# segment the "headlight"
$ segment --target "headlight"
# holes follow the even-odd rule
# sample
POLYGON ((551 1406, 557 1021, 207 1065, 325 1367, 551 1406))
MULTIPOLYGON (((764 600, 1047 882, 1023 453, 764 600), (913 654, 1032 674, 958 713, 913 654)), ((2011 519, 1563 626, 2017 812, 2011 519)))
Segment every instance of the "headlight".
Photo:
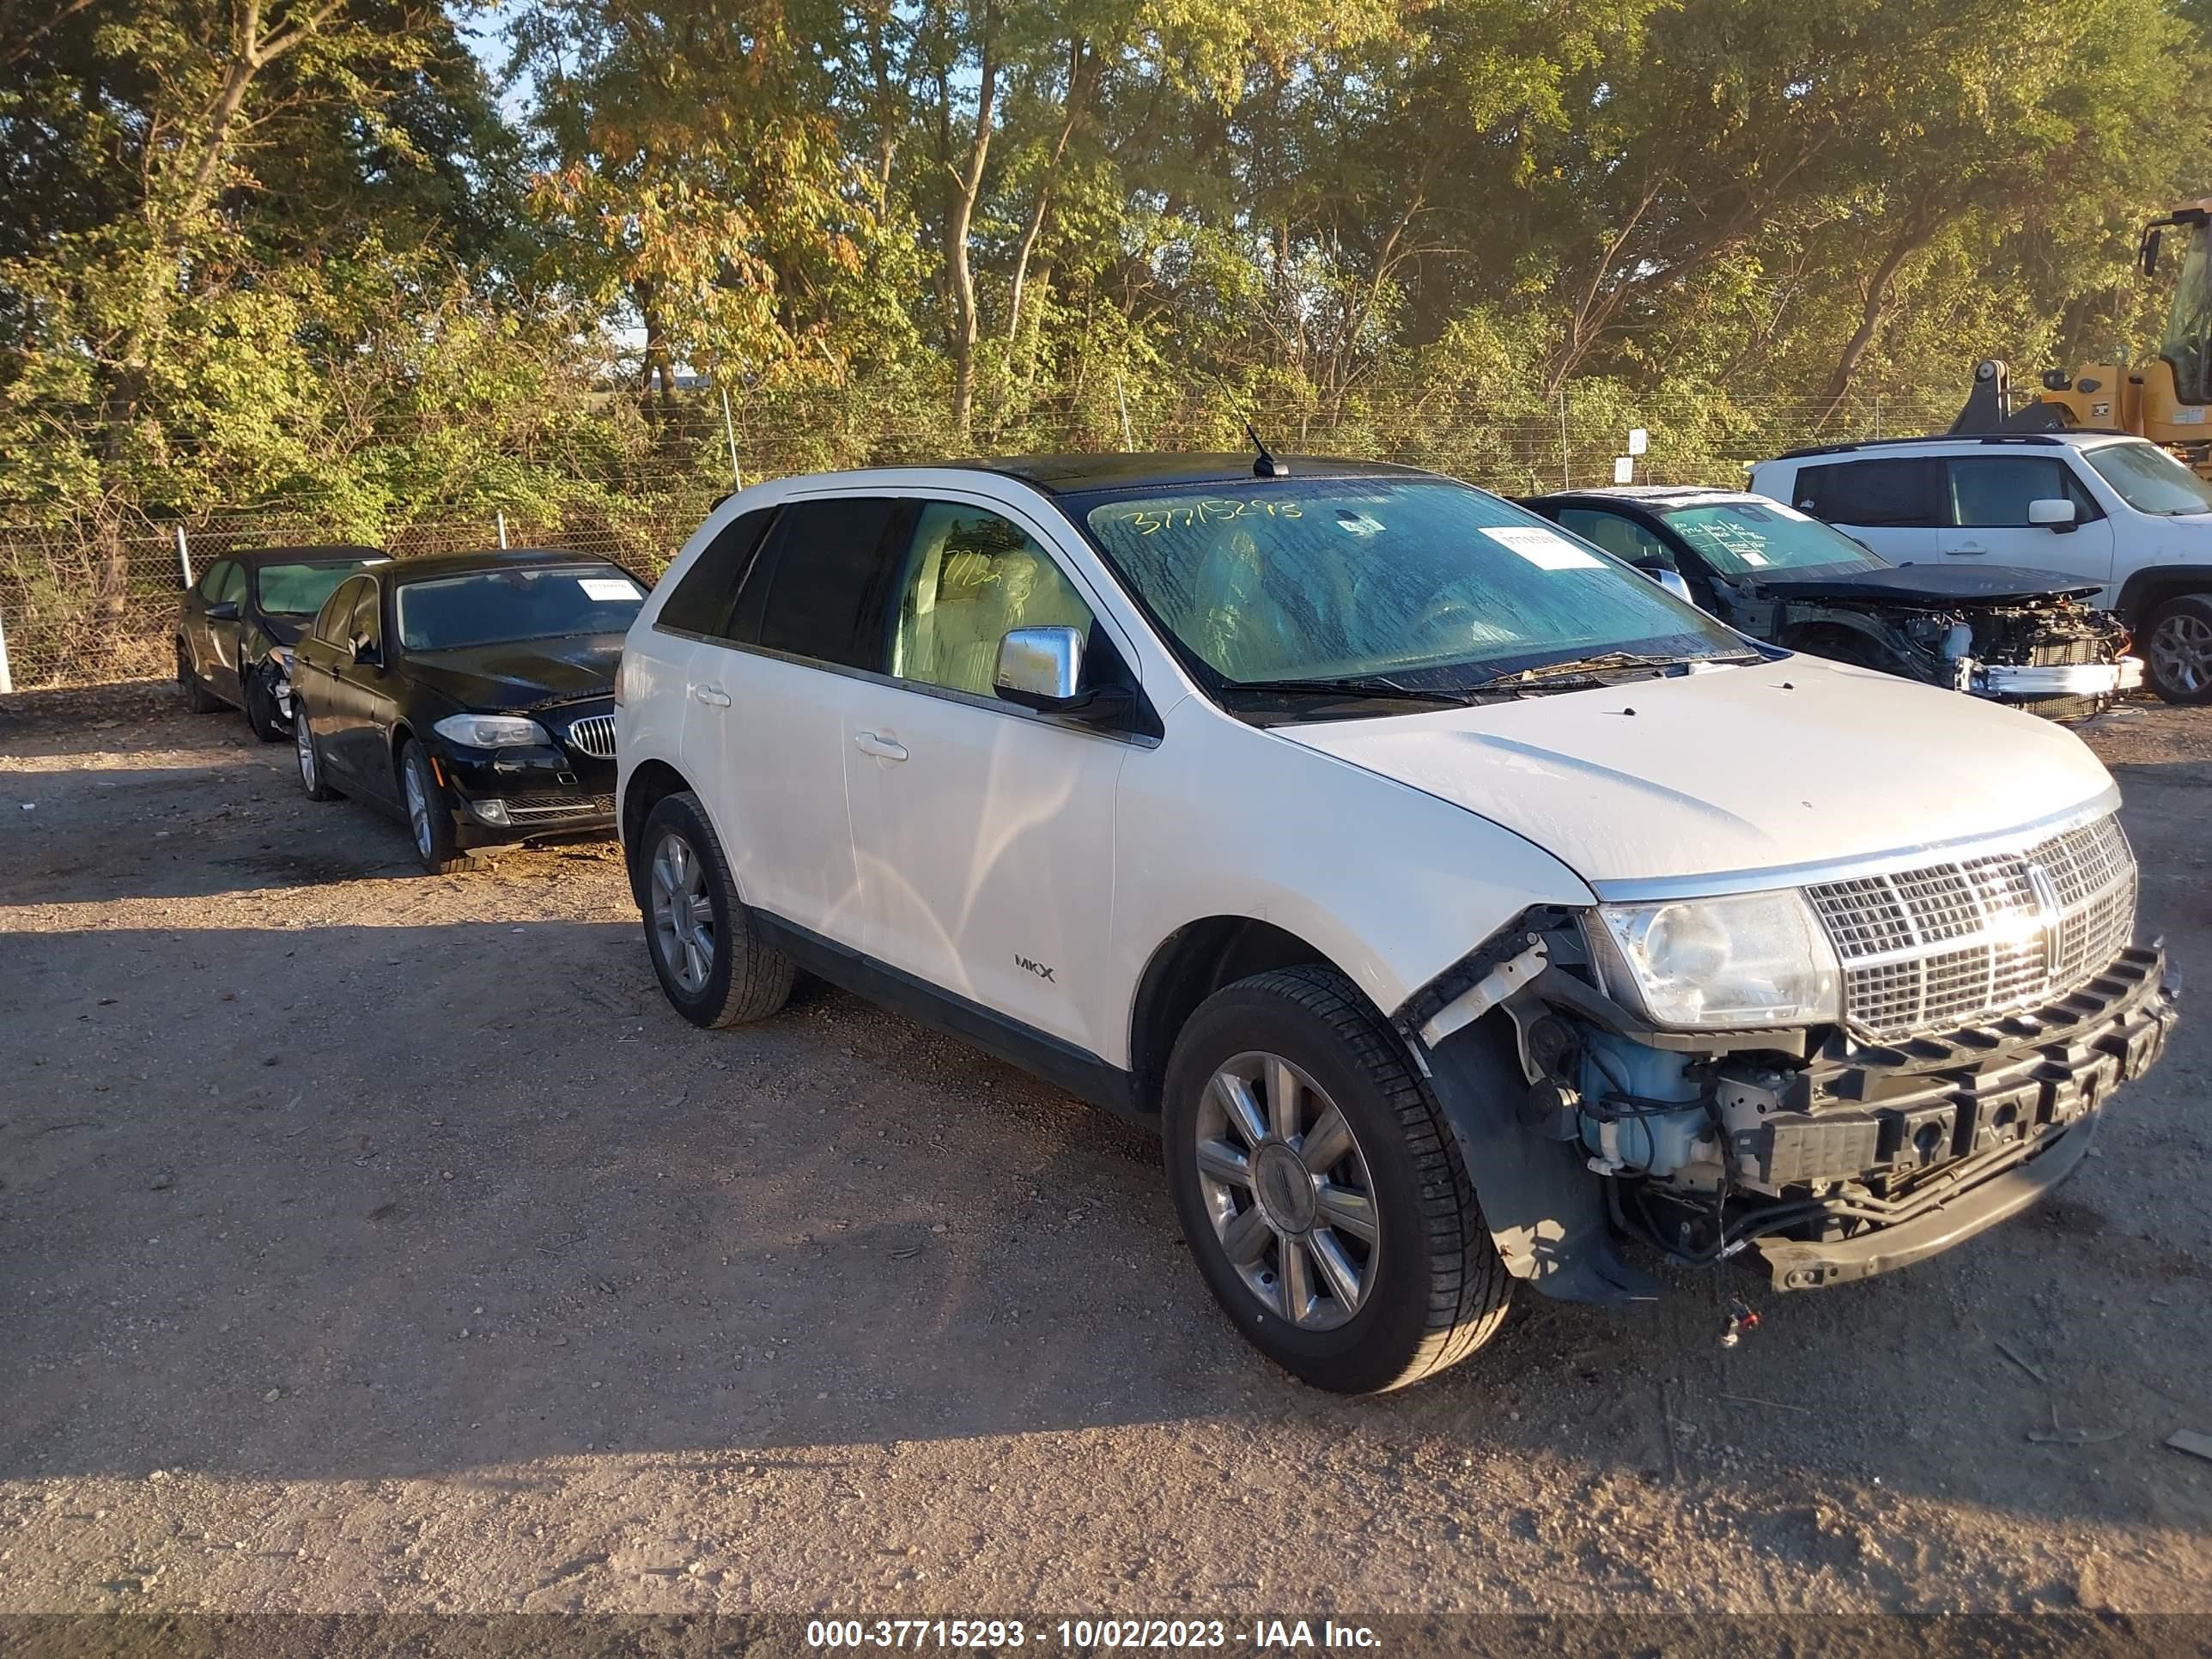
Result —
POLYGON ((1605 961, 1609 990, 1626 994, 1657 1026, 1692 1029, 1794 1025, 1840 1018, 1840 971, 1832 949, 1799 893, 1787 890, 1718 898, 1599 906, 1593 936, 1605 961))
POLYGON ((273 649, 271 653, 278 664, 285 677, 289 678, 294 672, 295 659, 295 648, 289 646, 277 645, 273 649))
POLYGON ((532 719, 507 715, 460 714, 436 721, 433 730, 453 742, 465 746, 487 749, 526 745, 547 745, 551 741, 544 729, 532 719))

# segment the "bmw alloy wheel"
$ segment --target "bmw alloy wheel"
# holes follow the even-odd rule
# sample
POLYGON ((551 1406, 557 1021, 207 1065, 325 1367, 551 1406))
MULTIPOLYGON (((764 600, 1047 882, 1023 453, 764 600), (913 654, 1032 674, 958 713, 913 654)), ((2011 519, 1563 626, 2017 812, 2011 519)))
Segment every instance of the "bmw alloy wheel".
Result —
POLYGON ((2183 611, 2160 618, 2145 647, 2154 670, 2162 682, 2191 696, 2212 684, 2212 623, 2183 611))
POLYGON ((1380 1238, 1374 1191, 1365 1158, 1343 1114, 1309 1075, 1279 1055, 1255 1051, 1231 1058, 1212 1077, 1194 1119, 1200 1190, 1220 1245, 1245 1286, 1265 1308, 1299 1329, 1328 1330, 1345 1324, 1358 1313, 1375 1284, 1380 1238))
POLYGON ((694 848, 680 834, 665 832, 653 851, 649 876, 649 902, 656 945, 664 963, 685 994, 695 996, 704 988, 713 969, 716 947, 706 866, 694 848))

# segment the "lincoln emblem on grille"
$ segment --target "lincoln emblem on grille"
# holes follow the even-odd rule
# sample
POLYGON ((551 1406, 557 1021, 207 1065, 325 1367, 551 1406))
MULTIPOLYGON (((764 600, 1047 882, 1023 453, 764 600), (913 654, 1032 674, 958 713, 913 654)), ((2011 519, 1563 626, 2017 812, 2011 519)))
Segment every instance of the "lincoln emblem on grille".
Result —
POLYGON ((2056 974, 2060 963, 2060 936, 2063 905, 2055 883, 2043 864, 2031 858, 2024 862, 2024 874, 2035 898, 2043 946, 2045 972, 2056 974))

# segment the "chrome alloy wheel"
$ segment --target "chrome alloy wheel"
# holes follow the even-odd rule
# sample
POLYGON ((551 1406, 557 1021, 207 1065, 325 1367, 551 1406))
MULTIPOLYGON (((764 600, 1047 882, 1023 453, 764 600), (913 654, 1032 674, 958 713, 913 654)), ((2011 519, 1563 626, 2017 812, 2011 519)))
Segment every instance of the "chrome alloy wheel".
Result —
POLYGON ((296 757, 300 774, 304 787, 312 793, 318 786, 319 763, 311 733, 303 711, 295 714, 294 720, 296 757))
POLYGON ((417 761, 403 767, 405 803, 417 850, 426 860, 433 856, 434 842, 430 806, 421 776, 421 763, 417 761))
POLYGON ((2146 653, 2161 682, 2192 696, 2212 685, 2212 623, 2184 611, 2160 620, 2146 645, 2146 653))
POLYGON ((656 944, 662 960, 685 994, 694 996, 704 990, 714 964, 716 946, 712 903, 708 894, 706 866, 692 845, 679 834, 665 832, 653 852, 649 874, 649 901, 656 944))
POLYGON ((1265 1308, 1298 1328, 1325 1331, 1345 1324, 1358 1312, 1376 1283, 1380 1234, 1368 1165, 1346 1117, 1313 1079, 1279 1055, 1252 1051, 1228 1060, 1211 1079, 1194 1118, 1200 1194, 1223 1249, 1243 1282, 1265 1308))

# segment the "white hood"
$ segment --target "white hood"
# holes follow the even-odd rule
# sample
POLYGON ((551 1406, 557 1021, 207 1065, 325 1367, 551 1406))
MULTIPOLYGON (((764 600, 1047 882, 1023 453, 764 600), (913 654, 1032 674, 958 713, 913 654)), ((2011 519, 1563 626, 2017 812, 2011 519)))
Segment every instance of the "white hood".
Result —
POLYGON ((2049 721, 1962 695, 1799 655, 1786 660, 1420 714, 1275 726, 1273 733, 1455 804, 1526 836, 1595 885, 1775 871, 1915 849, 2009 830, 2116 797, 2111 775, 2077 737, 2049 721))

